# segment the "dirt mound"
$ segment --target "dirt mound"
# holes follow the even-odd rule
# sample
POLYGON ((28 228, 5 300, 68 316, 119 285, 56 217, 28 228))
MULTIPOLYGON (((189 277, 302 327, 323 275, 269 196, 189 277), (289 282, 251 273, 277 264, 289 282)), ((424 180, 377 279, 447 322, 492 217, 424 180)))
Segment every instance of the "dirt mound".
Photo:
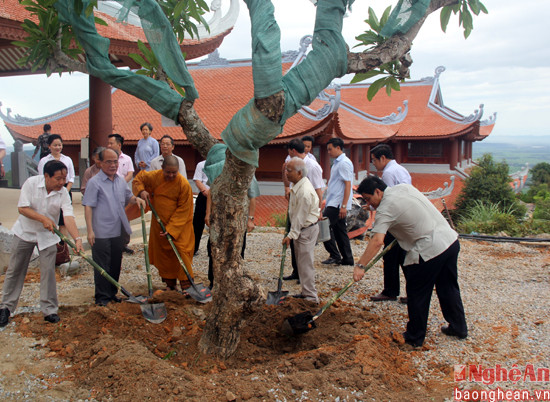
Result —
POLYGON ((390 326, 382 317, 338 301, 317 321, 319 327, 297 337, 287 337, 280 329, 285 318, 304 311, 315 313, 318 308, 302 300, 291 299, 281 306, 263 306, 253 313, 242 333, 238 351, 229 359, 223 362, 201 354, 198 347, 209 305, 200 305, 176 292, 164 292, 154 301, 165 303, 169 317, 161 324, 151 324, 143 319, 139 305, 127 303, 111 304, 107 307, 84 306, 60 307, 62 321, 57 325, 46 325, 39 314, 21 314, 14 317, 21 335, 47 339, 48 356, 67 360, 66 377, 59 380, 72 382, 79 388, 91 390, 89 396, 97 399, 138 400, 152 399, 205 400, 295 399, 306 398, 314 400, 339 398, 350 400, 408 399, 413 391, 416 399, 449 395, 452 384, 438 381, 435 386, 417 381, 418 376, 410 360, 417 352, 403 352, 390 334, 390 326))

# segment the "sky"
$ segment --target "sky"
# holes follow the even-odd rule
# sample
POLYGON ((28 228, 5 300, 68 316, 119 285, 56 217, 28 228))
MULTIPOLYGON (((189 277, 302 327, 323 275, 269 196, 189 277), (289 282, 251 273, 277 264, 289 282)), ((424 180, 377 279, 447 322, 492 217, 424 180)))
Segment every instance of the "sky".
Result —
MULTIPOLYGON (((458 26, 458 16, 452 16, 446 34, 442 32, 439 21, 439 12, 433 13, 425 23, 413 44, 411 75, 412 81, 433 75, 436 67, 443 66, 447 69, 439 78, 445 105, 466 116, 484 104, 484 120, 497 111, 496 125, 488 141, 505 142, 505 137, 550 135, 546 117, 550 110, 550 47, 547 43, 549 30, 550 0, 481 0, 490 13, 474 17, 474 29, 468 39, 464 39, 463 32, 458 26)), ((0 78, 0 94, 1 110, 5 114, 10 107, 13 115, 36 118, 51 114, 88 98, 88 78, 82 73, 48 77, 39 75, 0 78)), ((298 50, 300 38, 313 32, 315 8, 309 0, 274 0, 277 21, 281 29, 281 47, 283 51, 298 50)), ((246 8, 241 1, 241 11, 233 31, 224 41, 219 50, 220 56, 229 60, 250 58, 250 25, 246 8)), ((370 5, 379 17, 388 5, 396 5, 396 1, 356 0, 349 15, 344 21, 344 37, 351 48, 358 42, 354 38, 369 27, 364 22, 370 5)), ((14 142, 3 124, 0 124, 0 135, 9 145, 14 142)))

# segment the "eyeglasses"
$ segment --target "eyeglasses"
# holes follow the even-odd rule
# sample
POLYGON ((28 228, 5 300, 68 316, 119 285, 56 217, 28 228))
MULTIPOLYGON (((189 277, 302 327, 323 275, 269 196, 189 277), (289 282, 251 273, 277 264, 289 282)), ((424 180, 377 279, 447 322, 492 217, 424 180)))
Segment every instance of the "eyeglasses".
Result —
POLYGON ((106 160, 102 161, 102 162, 108 165, 114 165, 118 164, 118 160, 106 160))

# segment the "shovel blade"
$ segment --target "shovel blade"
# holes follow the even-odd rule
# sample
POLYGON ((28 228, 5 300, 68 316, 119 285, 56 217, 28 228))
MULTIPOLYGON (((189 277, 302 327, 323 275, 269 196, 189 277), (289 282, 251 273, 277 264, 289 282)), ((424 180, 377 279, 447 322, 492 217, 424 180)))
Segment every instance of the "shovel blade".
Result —
POLYGON ((192 286, 184 290, 193 298, 193 299, 201 303, 209 303, 212 299, 211 290, 207 287, 206 287, 201 283, 196 283, 192 286))
POLYGON ((165 320, 167 316, 167 312, 164 303, 156 303, 154 304, 140 304, 141 310, 144 317, 148 321, 155 324, 160 324, 165 320))
POLYGON ((274 292, 268 292, 266 303, 268 305, 279 305, 283 303, 286 297, 289 293, 289 291, 282 291, 278 292, 276 291, 274 292))
POLYGON ((290 336, 294 336, 302 334, 307 332, 317 327, 313 319, 313 315, 309 312, 303 312, 294 316, 290 317, 284 321, 282 327, 282 331, 285 335, 290 336))
POLYGON ((129 298, 124 301, 131 303, 140 304, 148 303, 146 302, 150 299, 148 297, 141 295, 137 295, 139 296, 133 296, 127 297, 129 298))

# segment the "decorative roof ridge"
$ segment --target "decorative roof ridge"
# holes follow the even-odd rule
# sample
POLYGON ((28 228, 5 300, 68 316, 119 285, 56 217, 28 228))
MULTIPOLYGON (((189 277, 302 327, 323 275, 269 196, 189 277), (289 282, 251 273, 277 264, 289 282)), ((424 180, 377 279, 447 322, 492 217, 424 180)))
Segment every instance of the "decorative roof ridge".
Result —
POLYGON ((346 110, 364 120, 383 125, 391 125, 400 123, 404 120, 408 113, 408 100, 403 100, 403 107, 397 107, 397 114, 395 112, 385 116, 379 117, 369 114, 345 102, 341 102, 341 106, 343 110, 346 110))
POLYGON ((494 113, 487 118, 488 119, 482 120, 480 122, 480 126, 487 126, 494 125, 496 122, 497 116, 497 112, 494 112, 494 113))
MULTIPOLYGON (((37 118, 30 118, 17 114, 14 116, 11 115, 12 109, 7 107, 7 114, 2 113, 1 106, 2 108, 2 103, 0 100, 0 118, 6 122, 12 124, 25 127, 26 126, 33 126, 48 123, 66 117, 89 107, 89 99, 87 99, 55 113, 37 118)), ((112 88, 111 93, 112 95, 116 90, 116 88, 112 88)))
POLYGON ((447 120, 460 124, 468 125, 480 120, 484 112, 484 105, 480 103, 479 109, 475 109, 473 113, 468 116, 465 116, 445 106, 442 97, 439 82, 440 75, 447 69, 443 66, 439 66, 435 69, 432 90, 428 102, 428 108, 432 110, 447 120), (439 104, 437 101, 439 98, 439 104))
POLYGON ((309 119, 314 121, 318 121, 322 120, 331 114, 337 111, 340 105, 341 93, 341 88, 339 84, 331 83, 328 87, 317 96, 317 99, 326 102, 324 106, 316 110, 313 109, 307 106, 302 106, 298 111, 301 115, 309 119), (334 89, 336 95, 331 95, 325 91, 330 89, 334 89))
POLYGON ((443 183, 443 188, 440 187, 435 190, 423 193, 427 198, 432 200, 435 199, 439 199, 448 196, 453 192, 455 181, 455 176, 451 174, 450 179, 451 183, 450 187, 447 181, 443 183))

